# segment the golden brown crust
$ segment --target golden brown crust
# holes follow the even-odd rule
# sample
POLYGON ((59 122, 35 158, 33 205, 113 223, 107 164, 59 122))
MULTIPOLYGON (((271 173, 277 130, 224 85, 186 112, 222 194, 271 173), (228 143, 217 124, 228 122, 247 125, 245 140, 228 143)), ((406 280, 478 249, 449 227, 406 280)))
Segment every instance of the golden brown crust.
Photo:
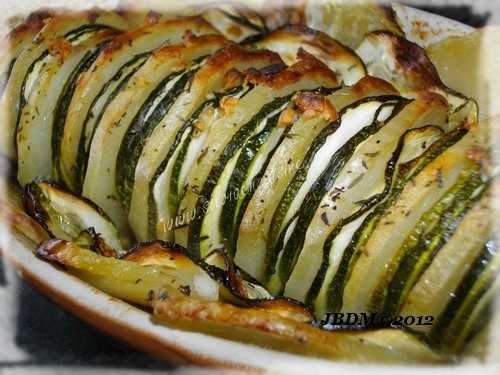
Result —
POLYGON ((212 29, 214 34, 218 33, 216 29, 211 26, 206 20, 199 16, 194 16, 190 17, 185 17, 178 19, 162 21, 161 23, 152 23, 132 30, 120 35, 112 40, 104 49, 101 56, 111 58, 114 53, 125 46, 130 44, 139 37, 151 33, 151 28, 154 28, 161 24, 172 27, 184 25, 187 23, 191 23, 197 27, 205 27, 207 30, 212 29))
POLYGON ((396 34, 386 31, 374 31, 371 35, 389 40, 391 45, 391 52, 397 63, 401 66, 403 71, 411 78, 412 82, 416 85, 415 90, 425 90, 432 87, 443 87, 442 82, 436 69, 427 55, 424 49, 418 45, 396 34))
POLYGON ((398 91, 393 85, 386 81, 372 76, 367 75, 360 80, 354 85, 352 87, 353 92, 360 97, 365 96, 365 94, 371 92, 375 89, 378 89, 382 91, 387 91, 387 92, 395 95, 399 95, 398 91))
POLYGON ((61 256, 61 248, 64 248, 68 242, 64 240, 56 239, 51 239, 46 241, 36 248, 35 254, 40 258, 55 264, 59 266, 64 267, 65 263, 61 256))
POLYGON ((203 82, 209 78, 218 71, 227 69, 229 70, 237 61, 246 62, 254 62, 266 66, 275 66, 282 70, 285 66, 279 55, 273 52, 265 50, 251 50, 231 42, 225 47, 212 55, 204 66, 197 74, 196 79, 203 82))
POLYGON ((303 329, 298 329, 298 322, 290 317, 284 317, 279 315, 272 311, 257 307, 243 308, 224 303, 216 302, 206 302, 192 298, 168 298, 163 300, 157 300, 153 302, 154 315, 161 321, 165 321, 169 322, 176 321, 199 321, 212 322, 221 325, 234 328, 248 328, 267 333, 286 337, 290 339, 305 343, 309 342, 307 331, 316 329, 306 324, 299 323, 303 329))
POLYGON ((54 11, 47 9, 42 9, 32 13, 25 19, 23 23, 13 29, 10 33, 10 37, 16 37, 20 36, 24 34, 32 33, 36 33, 40 31, 46 24, 48 19, 54 16, 54 11))
POLYGON ((319 329, 309 324, 295 319, 291 316, 287 317, 260 307, 242 308, 219 302, 206 302, 191 298, 169 298, 153 301, 154 317, 156 321, 191 331, 198 331, 230 339, 264 346, 279 350, 334 359, 361 361, 379 361, 435 362, 443 359, 428 349, 422 344, 408 342, 404 337, 406 333, 384 330, 369 332, 345 331, 335 331, 331 332, 319 329), (393 335, 394 343, 381 342, 379 337, 384 334, 393 335))
POLYGON ((138 263, 142 265, 162 265, 171 266, 175 264, 180 267, 185 266, 185 267, 189 266, 192 262, 185 254, 182 249, 175 245, 166 243, 161 241, 154 241, 137 245, 131 249, 119 259, 121 259, 138 263))
POLYGON ((322 116, 327 120, 333 120, 337 118, 337 112, 326 96, 311 92, 302 92, 297 95, 294 99, 294 103, 297 107, 302 113, 305 118, 309 118, 313 117, 322 116))
POLYGON ((323 81, 325 87, 333 87, 338 85, 338 81, 334 72, 330 70, 328 66, 301 48, 298 52, 297 56, 298 58, 296 63, 287 68, 277 72, 272 71, 260 70, 253 68, 249 69, 244 72, 246 80, 256 85, 265 85, 276 89, 295 83, 301 78, 306 75, 315 76, 323 81))
POLYGON ((25 238, 35 244, 37 244, 48 239, 49 238, 47 232, 34 220, 29 216, 23 212, 21 208, 14 207, 2 199, 0 199, 0 221, 16 234, 25 238))
POLYGON ((195 48, 202 47, 206 45, 220 44, 221 48, 229 42, 226 38, 220 35, 195 35, 191 33, 188 33, 184 36, 182 44, 171 45, 167 45, 161 48, 154 51, 153 54, 157 59, 163 60, 163 59, 167 60, 177 56, 178 57, 182 56, 183 52, 185 52, 186 48, 195 48))
POLYGON ((50 55, 54 56, 56 58, 60 61, 64 61, 71 53, 72 49, 72 45, 71 44, 66 38, 62 37, 56 39, 50 43, 48 50, 50 55))
POLYGON ((449 107, 448 101, 441 95, 437 93, 429 91, 421 91, 416 93, 416 98, 420 101, 422 102, 422 109, 426 108, 430 106, 441 106, 445 108, 449 107))
POLYGON ((321 31, 311 29, 303 25, 286 25, 264 36, 266 41, 271 41, 275 39, 278 41, 285 40, 288 38, 296 38, 301 40, 299 41, 321 50, 328 55, 335 57, 350 53, 354 55, 354 52, 350 49, 321 31))

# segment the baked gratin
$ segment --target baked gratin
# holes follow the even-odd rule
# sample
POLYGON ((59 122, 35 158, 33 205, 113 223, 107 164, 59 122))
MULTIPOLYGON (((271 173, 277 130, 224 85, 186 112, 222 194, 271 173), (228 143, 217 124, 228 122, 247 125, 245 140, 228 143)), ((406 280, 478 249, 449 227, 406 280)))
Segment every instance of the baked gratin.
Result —
POLYGON ((2 153, 13 165, 10 194, 22 194, 26 217, 3 204, 3 216, 36 244, 36 255, 110 295, 150 311, 157 322, 275 348, 342 360, 443 362, 458 358, 470 340, 484 332, 500 282, 498 275, 500 261, 491 218, 497 179, 489 156, 487 122, 479 122, 481 104, 444 84, 426 49, 406 39, 389 5, 325 3, 317 10, 312 1, 273 12, 232 4, 202 6, 177 13, 90 10, 83 12, 46 10, 30 15, 1 42, 11 52, 0 57, 2 153), (365 316, 357 325, 339 324, 341 314, 365 316), (386 321, 366 317, 388 316, 386 321))

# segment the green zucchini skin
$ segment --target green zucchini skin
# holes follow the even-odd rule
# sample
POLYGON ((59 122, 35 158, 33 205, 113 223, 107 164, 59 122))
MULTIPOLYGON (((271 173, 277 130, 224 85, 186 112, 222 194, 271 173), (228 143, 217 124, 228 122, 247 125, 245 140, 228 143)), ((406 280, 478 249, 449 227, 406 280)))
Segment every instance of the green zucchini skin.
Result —
POLYGON ((76 83, 80 76, 88 70, 108 43, 109 40, 98 45, 93 51, 89 51, 75 68, 66 82, 56 104, 54 111, 54 118, 52 130, 52 153, 54 170, 53 174, 57 181, 63 184, 63 180, 60 176, 59 161, 60 163, 61 142, 64 130, 65 121, 67 112, 76 87, 76 83))
MULTIPOLYGON (((19 101, 19 105, 17 109, 15 124, 16 130, 17 131, 21 117, 22 112, 27 102, 26 98, 25 93, 27 82, 29 76, 34 70, 35 66, 49 56, 49 51, 45 50, 37 59, 32 62, 28 69, 26 74, 23 79, 21 86, 19 101)), ((110 28, 106 25, 94 24, 89 24, 87 25, 83 25, 75 29, 70 31, 62 36, 69 42, 73 42, 83 35, 89 33, 93 34, 99 31, 110 28)))
MULTIPOLYGON (((153 52, 167 43, 173 44, 181 42, 187 31, 191 31, 194 36, 217 32, 207 22, 198 17, 186 17, 147 24, 118 36, 108 47, 104 49, 92 66, 76 86, 75 92, 68 109, 61 148, 61 158, 60 165, 61 173, 67 185, 76 190, 83 188, 77 184, 75 164, 79 164, 78 157, 80 155, 82 136, 86 137, 85 144, 87 152, 96 125, 94 119, 87 118, 96 98, 102 93, 103 86, 112 81, 115 76, 125 65, 138 56, 153 52)), ((100 112, 100 106, 104 105, 108 92, 101 97, 95 112, 100 112)))
MULTIPOLYGON (((432 142, 432 134, 425 139, 418 148, 420 153, 415 155, 413 150, 408 153, 411 155, 404 155, 408 146, 406 137, 417 131, 423 131, 434 130, 434 134, 439 133, 434 141, 437 141, 442 135, 442 131, 440 127, 429 126, 418 129, 410 129, 405 132, 400 139, 391 159, 388 161, 385 173, 385 187, 384 191, 368 200, 354 213, 340 220, 330 233, 325 241, 323 248, 323 257, 321 265, 315 278, 306 296, 306 305, 311 306, 315 306, 316 300, 325 281, 326 274, 330 266, 330 249, 333 242, 344 228, 347 225, 367 215, 374 210, 377 205, 390 193, 395 182, 394 176, 397 176, 401 163, 409 162, 421 156, 434 142, 432 142)), ((317 306, 316 309, 321 310, 317 306)))
POLYGON ((204 206, 210 199, 212 193, 226 165, 229 161, 240 149, 252 134, 259 123, 265 119, 268 114, 286 103, 291 99, 292 95, 278 98, 267 104, 251 119, 234 134, 229 143, 225 146, 224 151, 219 159, 212 168, 207 179, 202 188, 196 204, 195 213, 194 217, 189 226, 188 231, 188 251, 193 258, 200 259, 200 236, 202 223, 205 215, 204 206))
MULTIPOLYGON (((192 139, 195 131, 194 126, 204 111, 210 107, 214 108, 218 106, 223 97, 243 94, 249 91, 250 87, 237 86, 222 93, 214 93, 214 98, 208 100, 203 103, 184 124, 178 132, 166 156, 158 168, 150 182, 150 186, 148 200, 148 219, 149 237, 155 237, 160 235, 158 227, 159 219, 157 204, 152 192, 158 179, 165 170, 176 152, 179 152, 175 158, 169 182, 169 193, 167 198, 167 202, 170 212, 176 213, 178 209, 181 194, 180 177, 181 171, 192 139), (183 135, 188 132, 186 136, 183 135)), ((173 234, 174 221, 172 225, 167 224, 166 232, 167 237, 173 234)))
POLYGON ((74 78, 74 69, 101 44, 107 42, 118 35, 115 29, 103 28, 95 32, 88 32, 86 28, 78 37, 73 37, 69 40, 65 39, 58 39, 55 45, 56 52, 52 52, 44 59, 41 68, 38 64, 36 71, 28 78, 29 86, 25 95, 26 102, 21 113, 16 135, 18 168, 18 181, 23 185, 31 182, 37 178, 54 180, 54 173, 56 169, 53 164, 54 158, 53 154, 52 139, 57 105, 64 87, 68 85, 68 81, 74 78), (63 52, 57 52, 59 48, 63 52))
POLYGON ((63 239, 69 241, 73 241, 84 231, 90 229, 94 230, 117 252, 122 252, 122 243, 127 244, 126 239, 120 239, 116 228, 110 218, 97 206, 93 202, 74 195, 49 182, 34 182, 26 185, 23 198, 25 207, 28 212, 47 232, 51 237, 63 239))
MULTIPOLYGON (((125 207, 129 207, 134 182, 135 168, 148 138, 159 123, 169 110, 177 98, 192 79, 198 69, 193 69, 178 80, 174 86, 154 109, 151 108, 155 98, 162 90, 165 84, 160 84, 157 89, 152 92, 143 106, 132 122, 124 137, 118 154, 116 178, 117 180, 117 190, 120 199, 125 207), (151 114, 148 113, 152 110, 151 114)), ((163 83, 167 83, 174 77, 167 77, 163 83)))
MULTIPOLYGON (((283 249, 282 255, 275 270, 281 285, 278 293, 283 293, 286 284, 291 274, 296 263, 305 238, 305 233, 323 196, 332 188, 338 176, 346 164, 353 155, 358 145, 380 130, 383 125, 377 119, 385 105, 381 105, 376 113, 372 124, 364 128, 342 146, 332 157, 328 167, 321 175, 307 194, 300 207, 297 222, 290 238, 283 249)), ((390 116, 387 122, 393 117, 403 108, 405 103, 400 103, 390 116)), ((394 170, 394 163, 390 163, 387 169, 394 170)), ((370 205, 364 202, 365 207, 370 205)))
MULTIPOLYGON (((211 106, 217 106, 221 99, 218 95, 213 99, 205 102, 200 107, 187 122, 184 128, 189 128, 190 130, 188 137, 183 144, 179 155, 176 159, 173 169, 172 177, 170 181, 170 194, 168 198, 170 208, 172 212, 177 212, 180 200, 180 188, 179 183, 180 175, 184 160, 188 151, 189 145, 192 139, 194 130, 192 129, 202 112, 207 108, 211 106)), ((159 171, 164 169, 170 156, 167 156, 165 162, 159 167, 159 171)), ((158 171, 156 175, 160 175, 158 171)), ((156 180, 157 176, 152 180, 156 180)))
POLYGON ((209 100, 201 105, 179 131, 176 136, 173 143, 166 156, 155 173, 155 174, 150 182, 150 193, 148 199, 148 220, 149 236, 153 237, 157 236, 157 225, 159 217, 156 203, 153 195, 151 192, 156 182, 167 166, 172 157, 173 157, 177 147, 182 147, 179 155, 177 156, 173 174, 176 174, 170 178, 170 193, 168 197, 168 204, 172 212, 177 212, 179 202, 178 181, 179 176, 182 165, 182 161, 186 154, 190 138, 192 135, 192 127, 199 117, 205 108, 218 103, 219 99, 209 100), (190 132, 184 142, 181 141, 186 131, 190 132), (180 163, 176 163, 178 159, 180 163))
POLYGON ((95 121, 95 124, 99 124, 101 119, 107 108, 118 94, 126 85, 135 73, 145 64, 150 53, 146 53, 137 55, 120 69, 111 80, 106 83, 94 100, 87 115, 84 125, 84 131, 79 143, 75 171, 76 187, 81 194, 87 168, 88 158, 88 154, 90 150, 90 146, 97 126, 92 127, 89 135, 87 131, 89 121, 95 121), (93 110, 97 105, 98 101, 103 95, 107 95, 104 103, 98 111, 97 116, 93 114, 93 110), (111 88, 113 84, 117 84, 115 88, 111 88), (112 92, 106 93, 110 87, 112 92), (128 67, 132 70, 127 71, 128 67))
POLYGON ((477 200, 481 198, 485 187, 484 177, 481 173, 479 168, 473 168, 468 175, 458 181, 443 197, 440 202, 430 209, 421 219, 405 242, 400 250, 401 254, 392 261, 387 273, 394 273, 391 277, 384 277, 372 298, 370 310, 375 311, 382 311, 396 314, 400 309, 408 292, 430 264, 434 256, 452 235, 464 217, 477 200), (482 192, 477 194, 478 188, 482 192))
MULTIPOLYGON (((292 224, 293 219, 286 223, 284 221, 291 203, 302 185, 305 181, 307 176, 307 172, 318 150, 323 146, 326 141, 327 137, 335 133, 341 125, 342 116, 350 110, 360 105, 376 100, 383 102, 398 101, 402 98, 390 95, 374 98, 370 97, 362 99, 344 108, 339 114, 338 119, 323 129, 313 142, 306 156, 302 162, 290 184, 288 186, 273 216, 269 233, 267 244, 267 252, 265 262, 265 274, 266 282, 270 281, 272 275, 276 273, 276 265, 278 262, 279 251, 282 247, 286 230, 281 228, 284 223, 287 227, 292 224)), ((329 164, 336 169, 330 173, 333 177, 341 171, 343 165, 354 151, 356 145, 379 128, 380 124, 372 124, 349 140, 332 158, 329 164), (345 148, 346 154, 342 153, 345 148)), ((308 195, 309 198, 304 199, 301 207, 307 207, 307 205, 312 204, 312 200, 320 198, 313 193, 308 195)), ((326 178, 325 181, 317 180, 311 190, 312 191, 316 188, 320 189, 322 184, 332 183, 333 181, 328 182, 326 178)), ((288 262, 282 266, 287 267, 288 262)), ((323 172, 323 176, 329 172, 323 172)), ((378 110, 375 116, 378 116, 378 110)))
POLYGON ((226 244, 226 247, 229 254, 234 257, 236 250, 238 229, 244 213, 255 189, 258 185, 274 153, 288 133, 291 127, 287 126, 282 132, 274 147, 270 150, 263 164, 260 169, 250 182, 248 189, 243 189, 245 181, 247 177, 247 172, 263 147, 277 126, 277 121, 268 121, 266 127, 260 132, 249 139, 242 149, 230 180, 226 193, 226 199, 223 206, 220 224, 220 229, 226 244))
POLYGON ((490 240, 484 246, 483 252, 477 258, 471 270, 463 280, 455 293, 455 297, 449 303, 430 333, 427 339, 428 343, 442 351, 459 354, 469 340, 488 323, 490 316, 495 314, 493 304, 500 291, 500 258, 498 250, 498 245, 495 240, 490 240))
MULTIPOLYGON (((327 311, 340 311, 342 306, 343 292, 353 265, 356 261, 360 254, 357 250, 365 244, 383 214, 397 199, 407 184, 422 170, 445 150, 451 147, 462 139, 467 134, 467 130, 463 128, 459 128, 443 137, 432 145, 422 156, 406 165, 401 167, 395 180, 396 182, 390 193, 384 202, 365 218, 361 226, 354 235, 349 246, 345 249, 337 271, 333 279, 328 287, 327 311)), ((325 246, 330 247, 332 242, 327 241, 325 246)))
POLYGON ((46 10, 42 10, 33 12, 27 16, 25 20, 4 36, 0 42, 2 49, 8 49, 9 53, 4 54, 4 56, 0 57, 0 97, 2 96, 9 80, 15 63, 19 55, 26 50, 37 36, 40 31, 50 19, 54 16, 53 12, 46 10))

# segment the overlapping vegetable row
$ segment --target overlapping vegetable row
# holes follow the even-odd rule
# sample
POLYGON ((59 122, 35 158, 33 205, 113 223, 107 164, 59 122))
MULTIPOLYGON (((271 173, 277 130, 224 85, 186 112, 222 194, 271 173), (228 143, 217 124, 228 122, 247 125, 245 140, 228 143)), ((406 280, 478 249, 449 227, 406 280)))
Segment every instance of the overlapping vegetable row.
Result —
MULTIPOLYGON (((368 32, 355 52, 342 43, 351 44, 303 26, 284 26, 270 32, 265 19, 236 11, 216 10, 181 18, 148 17, 144 26, 129 28, 132 17, 99 11, 66 15, 46 14, 42 27, 36 19, 34 44, 25 41, 33 35, 20 29, 9 36, 16 43, 9 61, 2 61, 1 69, 6 81, 1 104, 9 116, 3 124, 7 141, 3 152, 18 162, 18 182, 25 187, 28 211, 55 237, 68 241, 103 240, 102 255, 119 254, 132 242, 157 239, 173 241, 184 247, 192 260, 200 260, 223 249, 249 277, 261 283, 272 295, 289 297, 305 303, 319 319, 327 312, 379 312, 408 315, 434 315, 438 324, 425 333, 430 343, 444 333, 447 347, 458 351, 476 328, 481 309, 485 309, 498 285, 497 252, 490 225, 491 197, 495 183, 482 165, 487 161, 475 102, 444 86, 423 49, 391 31, 368 32), (462 324, 469 326, 467 333, 459 332, 462 324)), ((113 292, 113 287, 83 272, 81 276, 113 292)), ((145 297, 131 287, 133 298, 121 297, 141 304, 145 297)))

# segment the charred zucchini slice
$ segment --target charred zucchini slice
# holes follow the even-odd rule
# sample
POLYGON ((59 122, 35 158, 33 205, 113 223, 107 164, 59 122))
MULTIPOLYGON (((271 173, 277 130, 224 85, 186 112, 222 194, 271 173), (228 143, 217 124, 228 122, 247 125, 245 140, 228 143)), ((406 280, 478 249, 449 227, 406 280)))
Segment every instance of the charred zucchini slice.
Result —
POLYGON ((7 148, 5 152, 10 158, 15 159, 15 134, 22 110, 32 90, 36 87, 37 77, 46 61, 51 56, 50 51, 55 51, 64 39, 70 42, 77 40, 81 41, 104 28, 126 29, 127 25, 124 19, 116 13, 97 12, 86 12, 57 16, 49 19, 47 23, 36 36, 35 42, 18 56, 12 67, 11 74, 0 103, 0 108, 5 117, 3 123, 6 128, 5 135, 7 148))
POLYGON ((123 82, 123 86, 116 95, 109 97, 110 102, 96 121, 96 127, 89 150, 88 162, 81 164, 86 166, 83 195, 95 202, 117 220, 126 221, 126 213, 121 207, 116 186, 116 168, 123 163, 133 164, 140 153, 139 144, 147 138, 147 134, 175 100, 180 91, 184 90, 186 84, 195 73, 204 58, 224 46, 226 40, 219 36, 187 36, 183 44, 166 46, 149 56, 142 66, 135 71, 127 82, 123 82))
POLYGON ((290 125, 290 129, 272 156, 259 182, 254 185, 256 190, 252 193, 242 218, 236 222, 235 227, 237 238, 235 259, 238 265, 260 280, 264 272, 263 265, 266 252, 266 242, 273 215, 289 184, 302 163, 313 140, 344 108, 361 99, 374 96, 385 95, 396 95, 397 91, 390 85, 381 80, 370 77, 365 77, 352 87, 346 87, 338 90, 326 98, 324 96, 308 93, 298 95, 295 101, 298 119, 290 125))
POLYGON ((288 66, 296 62, 297 51, 301 48, 310 53, 327 65, 336 73, 339 79, 347 85, 353 85, 366 75, 366 71, 363 62, 353 51, 321 32, 310 29, 304 26, 287 26, 266 34, 259 40, 252 39, 252 44, 259 48, 266 48, 279 54, 288 66))
MULTIPOLYGON (((126 33, 114 39, 112 43, 106 46, 90 69, 82 75, 78 82, 68 109, 61 146, 61 160, 60 164, 61 176, 68 187, 77 192, 81 190, 77 177, 78 164, 85 160, 88 155, 88 148, 94 132, 95 121, 86 122, 93 104, 99 99, 99 106, 106 104, 108 95, 113 91, 104 89, 126 65, 137 59, 141 56, 145 56, 164 44, 181 42, 184 35, 187 31, 197 34, 208 34, 216 32, 213 28, 202 19, 194 17, 156 23, 139 28, 126 33)), ((96 112, 101 113, 98 107, 96 112)))
MULTIPOLYGON (((92 203, 71 194, 47 182, 40 182, 38 183, 32 183, 26 186, 25 191, 24 204, 29 214, 39 222, 42 226, 52 237, 70 241, 74 240, 86 229, 91 228, 103 238, 107 244, 119 252, 123 249, 116 227, 105 213, 92 203)), ((125 238, 123 243, 127 242, 125 238)))
POLYGON ((51 138, 60 134, 53 127, 60 113, 57 107, 62 94, 66 87, 76 78, 73 73, 81 64, 85 64, 84 60, 95 51, 104 43, 116 35, 115 31, 106 29, 96 33, 82 42, 61 42, 60 49, 67 48, 67 52, 51 55, 46 60, 38 76, 36 86, 27 99, 21 113, 17 131, 18 169, 18 180, 22 186, 38 178, 49 179, 55 179, 53 162, 54 158, 52 145, 59 142, 51 138))
MULTIPOLYGON (((160 173, 159 168, 167 163, 165 157, 170 157, 169 152, 175 143, 177 136, 186 123, 207 100, 228 89, 241 84, 237 70, 244 70, 251 67, 260 68, 275 64, 281 64, 281 59, 276 54, 266 51, 251 51, 235 45, 231 45, 213 54, 193 77, 190 83, 172 105, 172 110, 165 114, 144 143, 142 149, 142 153, 137 161, 137 166, 132 167, 131 163, 120 163, 117 172, 118 191, 125 207, 129 207, 129 221, 134 232, 139 239, 147 239, 149 230, 148 211, 149 213, 148 200, 150 195, 151 181, 160 173)), ((180 245, 185 244, 181 240, 180 245)))

